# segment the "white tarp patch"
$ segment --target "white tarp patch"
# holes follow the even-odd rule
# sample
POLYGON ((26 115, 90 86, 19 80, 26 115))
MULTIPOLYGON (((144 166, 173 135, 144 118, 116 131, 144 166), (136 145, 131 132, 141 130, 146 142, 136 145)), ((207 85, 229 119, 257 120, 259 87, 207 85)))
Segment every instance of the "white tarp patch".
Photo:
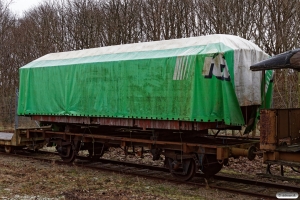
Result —
POLYGON ((190 67, 193 66, 192 61, 193 63, 195 59, 194 56, 178 56, 176 60, 176 62, 173 76, 173 80, 184 80, 188 78, 190 73, 190 67))
POLYGON ((231 81, 230 80, 230 76, 227 64, 222 54, 218 54, 217 56, 213 57, 206 57, 204 63, 202 74, 205 78, 212 78, 213 75, 217 78, 221 80, 231 81))

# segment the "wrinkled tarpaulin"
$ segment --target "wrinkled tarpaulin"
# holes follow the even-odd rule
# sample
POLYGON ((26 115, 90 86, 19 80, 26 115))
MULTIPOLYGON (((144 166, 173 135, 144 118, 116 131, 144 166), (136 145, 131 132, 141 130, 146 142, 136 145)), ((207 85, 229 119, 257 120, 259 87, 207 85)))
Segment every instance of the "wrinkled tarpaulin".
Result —
POLYGON ((261 105, 261 73, 249 71, 250 65, 269 57, 261 49, 251 42, 236 36, 228 35, 210 35, 205 36, 181 39, 131 44, 106 47, 67 52, 48 54, 20 68, 20 87, 18 115, 49 115, 92 116, 126 118, 161 119, 195 121, 225 121, 226 124, 241 125, 245 123, 239 106, 261 105))

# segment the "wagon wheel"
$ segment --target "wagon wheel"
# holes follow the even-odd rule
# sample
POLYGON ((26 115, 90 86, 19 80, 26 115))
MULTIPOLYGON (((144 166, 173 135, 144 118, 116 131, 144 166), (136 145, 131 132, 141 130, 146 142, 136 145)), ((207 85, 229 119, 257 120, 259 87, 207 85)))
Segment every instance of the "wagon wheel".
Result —
POLYGON ((73 147, 67 147, 70 148, 70 152, 69 155, 68 155, 65 157, 61 157, 64 162, 69 163, 74 161, 76 156, 76 152, 71 148, 73 147))
POLYGON ((210 177, 216 174, 222 169, 223 165, 223 163, 219 163, 217 159, 216 160, 216 155, 210 154, 206 154, 203 159, 203 164, 201 170, 207 177, 210 177))
POLYGON ((13 151, 13 147, 11 146, 5 146, 4 149, 6 153, 12 153, 13 151))
POLYGON ((61 158, 64 162, 69 163, 74 161, 76 156, 76 152, 77 151, 73 150, 73 148, 71 144, 70 145, 62 146, 56 146, 57 151, 61 158))
POLYGON ((179 161, 174 160, 171 158, 166 157, 166 165, 169 169, 171 173, 175 178, 183 181, 187 181, 193 178, 196 172, 196 165, 194 160, 192 159, 186 159, 182 160, 182 163, 177 162, 179 161))

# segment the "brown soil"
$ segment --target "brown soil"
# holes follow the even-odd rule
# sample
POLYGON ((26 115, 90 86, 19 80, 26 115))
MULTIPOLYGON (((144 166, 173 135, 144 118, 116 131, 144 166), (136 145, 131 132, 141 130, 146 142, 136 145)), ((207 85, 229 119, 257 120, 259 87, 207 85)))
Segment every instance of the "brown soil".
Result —
MULTIPOLYGON (((31 159, 11 157, 10 156, 0 155, 0 198, 5 199, 119 199, 123 200, 130 199, 218 199, 257 199, 246 196, 220 191, 213 189, 200 188, 192 186, 174 184, 164 181, 155 181, 136 176, 124 175, 125 174, 97 171, 88 169, 84 169, 76 166, 61 166, 54 164, 31 160, 31 159)), ((122 160, 135 160, 138 162, 152 162, 153 165, 160 165, 163 161, 157 161, 153 162, 150 155, 145 155, 144 160, 138 157, 130 156, 125 157, 120 150, 114 149, 104 155, 109 156, 122 160)), ((232 161, 232 166, 236 166, 245 163, 248 167, 249 163, 241 160, 232 161)), ((229 170, 233 170, 227 167, 223 171, 229 170)), ((255 168, 254 171, 259 170, 255 168)), ((253 166, 248 168, 254 168, 253 166)))

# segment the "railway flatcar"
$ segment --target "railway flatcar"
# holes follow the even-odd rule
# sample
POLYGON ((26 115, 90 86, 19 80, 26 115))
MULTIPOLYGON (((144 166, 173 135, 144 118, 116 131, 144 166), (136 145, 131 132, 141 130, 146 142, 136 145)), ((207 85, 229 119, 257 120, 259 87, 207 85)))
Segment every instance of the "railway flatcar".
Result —
MULTIPOLYGON (((271 175, 270 166, 274 164, 281 165, 281 175, 284 176, 283 166, 290 166, 294 171, 299 172, 300 164, 300 122, 299 124, 300 109, 298 108, 274 109, 276 108, 269 109, 265 108, 264 105, 260 112, 260 122, 261 126, 260 131, 260 148, 263 152, 263 161, 267 166, 267 173, 271 175)), ((284 69, 292 69, 299 72, 300 68, 300 49, 294 49, 275 56, 257 63, 249 67, 253 71, 261 71, 263 76, 265 76, 265 70, 284 69)), ((263 90, 264 94, 267 91, 263 90)))
MULTIPOLYGON (((27 134, 30 129, 31 128, 19 128, 12 132, 0 132, 0 146, 3 146, 6 153, 11 153, 15 150, 17 149, 21 149, 26 147, 32 150, 37 150, 43 147, 44 145, 44 138, 42 134, 37 134, 30 136, 32 137, 27 136, 27 134)), ((45 128, 39 128, 40 130, 45 128)), ((33 130, 37 128, 32 128, 33 130)))
MULTIPOLYGON (((209 129, 225 130, 223 129, 240 130, 242 126, 253 124, 253 117, 262 103, 261 89, 262 77, 261 73, 251 72, 249 66, 269 57, 258 46, 251 42, 237 36, 217 34, 212 35, 179 39, 112 46, 66 52, 52 53, 37 59, 20 68, 20 79, 18 115, 28 116, 46 126, 51 126, 51 130, 27 130, 27 137, 30 138, 36 135, 44 137, 49 145, 55 145, 60 157, 66 162, 72 162, 80 150, 88 150, 91 158, 99 158, 112 146, 122 147, 126 153, 129 147, 140 147, 151 152, 154 160, 159 159, 162 154, 165 158, 165 165, 175 177, 184 180, 192 178, 198 169, 208 175, 217 174, 230 156, 245 156, 253 160, 259 142, 247 139, 225 138, 208 134, 209 129)), ((271 73, 267 72, 265 77, 270 77, 271 73)))

